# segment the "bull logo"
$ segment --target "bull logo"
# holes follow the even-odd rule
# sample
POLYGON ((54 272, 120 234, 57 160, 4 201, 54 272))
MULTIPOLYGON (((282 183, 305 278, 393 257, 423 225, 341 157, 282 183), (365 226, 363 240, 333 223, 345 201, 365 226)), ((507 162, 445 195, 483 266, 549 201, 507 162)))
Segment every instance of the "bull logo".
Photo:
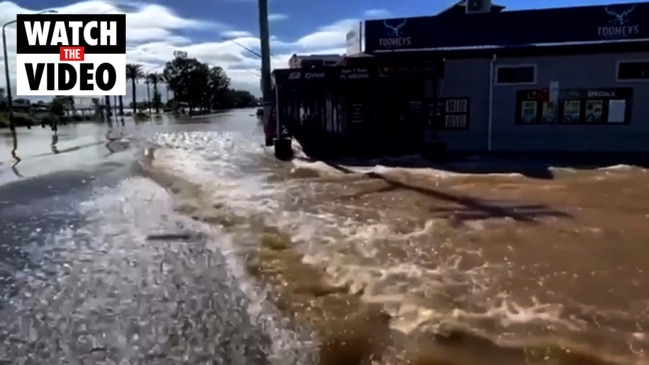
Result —
POLYGON ((389 25, 388 20, 384 20, 383 23, 386 28, 389 29, 389 33, 388 31, 389 36, 397 38, 397 37, 401 37, 403 34, 401 30, 401 28, 407 24, 407 19, 403 18, 401 22, 395 25, 390 24, 389 25))
POLYGON ((636 4, 633 4, 630 8, 624 11, 619 13, 611 10, 607 7, 605 7, 605 10, 607 14, 612 16, 614 18, 610 20, 610 24, 618 26, 622 26, 628 23, 630 21, 626 18, 632 13, 636 6, 636 4))

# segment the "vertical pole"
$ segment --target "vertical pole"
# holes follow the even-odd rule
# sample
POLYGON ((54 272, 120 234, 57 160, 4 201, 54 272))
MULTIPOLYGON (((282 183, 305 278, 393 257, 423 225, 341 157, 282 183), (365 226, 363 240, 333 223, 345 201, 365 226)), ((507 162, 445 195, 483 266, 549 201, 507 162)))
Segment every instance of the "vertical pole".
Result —
POLYGON ((9 61, 7 51, 6 30, 6 26, 14 22, 10 22, 3 25, 2 30, 3 52, 4 57, 5 75, 6 83, 7 99, 7 103, 9 115, 10 130, 11 128, 12 132, 15 128, 13 114, 13 107, 11 83, 9 71, 9 61))
POLYGON ((267 128, 271 114, 271 111, 273 103, 272 99, 271 80, 270 42, 270 38, 268 14, 268 0, 258 0, 259 24, 259 31, 261 56, 261 80, 263 104, 264 113, 263 118, 265 130, 267 128))
POLYGON ((117 96, 113 96, 113 109, 114 107, 113 119, 116 126, 118 124, 118 120, 117 116, 118 112, 117 107, 118 109, 118 100, 117 96))
POLYGON ((359 54, 364 52, 365 47, 364 46, 364 42, 363 25, 363 21, 360 21, 359 24, 359 29, 358 38, 359 36, 358 43, 359 43, 358 50, 359 54))
POLYGON ((112 111, 110 101, 110 96, 105 96, 105 100, 106 118, 106 122, 108 127, 112 127, 111 113, 112 111))

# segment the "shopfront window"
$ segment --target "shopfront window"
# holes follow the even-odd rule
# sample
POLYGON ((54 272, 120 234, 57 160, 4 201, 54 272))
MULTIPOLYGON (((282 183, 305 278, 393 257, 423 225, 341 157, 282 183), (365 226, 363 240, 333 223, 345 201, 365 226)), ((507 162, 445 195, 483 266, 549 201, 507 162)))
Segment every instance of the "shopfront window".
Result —
POLYGON ((496 84, 500 85, 521 84, 532 84, 536 83, 536 65, 522 65, 520 66, 497 66, 496 73, 496 84))
POLYGON ((632 62, 621 62, 618 64, 617 75, 617 79, 620 81, 649 80, 649 61, 636 61, 632 62))

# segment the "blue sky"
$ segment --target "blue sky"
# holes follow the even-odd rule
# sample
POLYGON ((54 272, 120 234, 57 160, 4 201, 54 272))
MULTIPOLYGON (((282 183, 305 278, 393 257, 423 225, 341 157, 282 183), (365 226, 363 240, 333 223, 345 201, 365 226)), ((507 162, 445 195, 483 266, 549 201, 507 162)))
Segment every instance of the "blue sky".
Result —
MULTIPOLYGON (((259 48, 256 0, 93 0, 85 1, 63 0, 15 0, 11 2, 0 1, 0 23, 9 20, 17 13, 31 12, 43 9, 54 8, 64 13, 73 12, 98 13, 127 12, 128 25, 127 34, 129 45, 128 61, 140 63, 147 69, 153 69, 172 57, 173 50, 184 50, 203 61, 224 67, 231 78, 233 86, 259 94, 259 82, 258 78, 259 60, 254 56, 232 42, 222 39, 226 37, 233 38, 239 43, 251 48, 259 48)), ((444 0, 326 0, 270 0, 273 67, 286 67, 288 58, 294 53, 320 53, 345 52, 345 34, 363 19, 433 15, 455 2, 444 0)), ((534 8, 621 3, 630 1, 601 0, 508 0, 495 3, 506 6, 507 10, 534 8)), ((9 47, 11 51, 14 35, 10 33, 9 47)), ((3 77, 0 86, 5 86, 3 77)))

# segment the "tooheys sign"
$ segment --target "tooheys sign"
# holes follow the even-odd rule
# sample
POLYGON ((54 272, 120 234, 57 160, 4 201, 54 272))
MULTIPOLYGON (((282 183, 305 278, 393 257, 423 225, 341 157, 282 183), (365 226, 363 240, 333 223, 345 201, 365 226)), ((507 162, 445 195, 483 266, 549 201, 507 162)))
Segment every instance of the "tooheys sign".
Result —
POLYGON ((32 14, 17 16, 17 94, 23 96, 52 96, 57 95, 80 96, 113 96, 126 95, 126 17, 123 13, 118 15, 98 14, 78 14, 70 15, 48 14, 32 14))
POLYGON ((407 25, 408 19, 402 18, 403 19, 383 20, 383 25, 385 28, 385 35, 378 38, 378 42, 381 48, 385 48, 388 49, 393 48, 395 49, 406 48, 410 46, 412 42, 411 37, 406 35, 402 29, 403 27, 407 25))
POLYGON ((641 29, 639 24, 629 19, 636 7, 636 3, 621 9, 613 9, 613 7, 604 7, 604 11, 611 17, 609 20, 609 24, 597 27, 597 33, 600 37, 609 38, 624 38, 636 36, 641 34, 641 29))

